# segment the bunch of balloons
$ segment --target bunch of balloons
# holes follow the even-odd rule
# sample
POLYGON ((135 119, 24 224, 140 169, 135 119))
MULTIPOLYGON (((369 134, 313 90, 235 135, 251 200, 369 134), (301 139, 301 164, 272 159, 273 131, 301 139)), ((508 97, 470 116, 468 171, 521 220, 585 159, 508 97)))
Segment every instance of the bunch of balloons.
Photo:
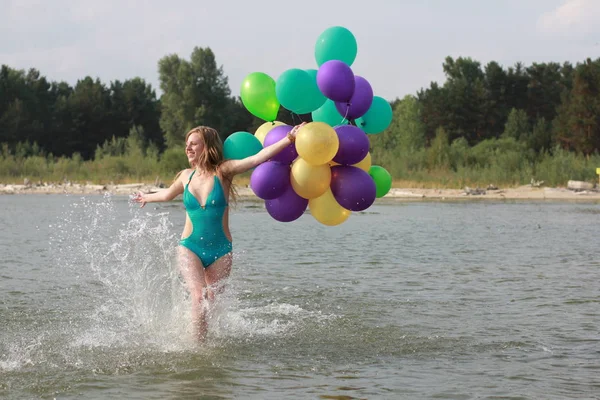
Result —
POLYGON ((372 205, 376 198, 382 197, 391 189, 392 177, 383 167, 371 164, 368 134, 378 134, 388 127, 392 119, 392 108, 386 100, 373 94, 373 90, 366 78, 354 74, 351 68, 357 53, 357 43, 353 34, 346 28, 337 26, 326 30, 319 36, 315 48, 315 58, 319 69, 290 69, 282 73, 276 81, 263 72, 253 72, 244 79, 241 90, 242 102, 249 112, 265 121, 253 135, 247 132, 237 132, 229 136, 224 143, 225 158, 241 158, 253 154, 285 137, 293 127, 275 120, 281 105, 295 114, 311 114, 313 120, 299 129, 294 142, 270 160, 256 167, 250 178, 250 186, 256 195, 264 200, 267 211, 275 220, 289 222, 298 219, 308 208, 315 219, 324 225, 333 226, 343 223, 353 211, 363 211, 372 205))

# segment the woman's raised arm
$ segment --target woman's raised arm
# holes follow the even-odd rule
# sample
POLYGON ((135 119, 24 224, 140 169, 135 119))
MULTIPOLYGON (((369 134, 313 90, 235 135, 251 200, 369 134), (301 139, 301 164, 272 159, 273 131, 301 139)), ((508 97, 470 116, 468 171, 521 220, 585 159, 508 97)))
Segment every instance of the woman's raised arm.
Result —
POLYGON ((280 152, 295 141, 296 134, 298 129, 306 123, 301 124, 293 127, 286 137, 283 138, 277 142, 263 149, 256 154, 239 160, 228 160, 223 163, 221 167, 222 173, 232 176, 245 172, 268 160, 280 152))

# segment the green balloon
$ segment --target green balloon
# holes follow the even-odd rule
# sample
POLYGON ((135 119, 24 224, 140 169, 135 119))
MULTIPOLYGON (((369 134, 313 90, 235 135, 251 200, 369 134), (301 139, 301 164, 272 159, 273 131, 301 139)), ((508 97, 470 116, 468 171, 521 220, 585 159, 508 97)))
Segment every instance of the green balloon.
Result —
POLYGON ((321 107, 316 110, 312 112, 312 118, 313 122, 323 122, 328 124, 333 127, 340 125, 344 125, 348 123, 348 122, 338 111, 333 101, 328 98, 321 107))
POLYGON ((320 91, 317 85, 316 80, 312 78, 308 72, 300 69, 288 69, 278 79, 276 85, 276 92, 277 98, 283 107, 297 114, 304 114, 309 113, 319 108, 324 103, 325 98, 320 91))
POLYGON ((239 131, 228 136, 224 142, 223 149, 225 159, 242 159, 257 154, 263 147, 259 139, 249 132, 239 131))
POLYGON ((391 106, 386 100, 378 96, 374 96, 372 104, 366 113, 361 117, 356 120, 356 125, 369 134, 375 134, 384 131, 392 121, 393 113, 391 106))
POLYGON ((272 122, 276 119, 280 104, 277 98, 275 87, 275 81, 267 74, 260 72, 255 72, 246 76, 242 84, 241 91, 241 98, 244 105, 248 111, 259 118, 272 122))
POLYGON ((357 43, 353 34, 346 28, 339 26, 327 28, 318 38, 315 47, 315 56, 318 66, 320 66, 324 63, 331 60, 339 60, 351 66, 355 59, 357 54, 357 43))
POLYGON ((392 178, 388 171, 384 168, 376 165, 372 165, 369 170, 369 174, 372 178, 375 184, 376 188, 376 198, 380 198, 386 195, 390 191, 392 184, 392 178))

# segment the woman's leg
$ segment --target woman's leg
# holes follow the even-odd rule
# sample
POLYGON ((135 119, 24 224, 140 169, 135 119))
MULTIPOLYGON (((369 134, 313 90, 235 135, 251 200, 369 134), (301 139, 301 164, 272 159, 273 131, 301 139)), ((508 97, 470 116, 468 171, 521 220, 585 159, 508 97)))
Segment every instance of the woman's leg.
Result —
POLYGON ((191 296, 192 306, 192 317, 197 336, 199 340, 204 340, 206 336, 207 328, 208 294, 207 289, 207 282, 204 268, 199 258, 190 250, 183 246, 178 246, 178 256, 179 266, 191 296))
POLYGON ((229 277, 232 266, 232 253, 228 253, 218 259, 207 268, 204 271, 204 275, 207 288, 207 293, 208 297, 211 301, 215 299, 215 295, 223 292, 225 280, 229 277))

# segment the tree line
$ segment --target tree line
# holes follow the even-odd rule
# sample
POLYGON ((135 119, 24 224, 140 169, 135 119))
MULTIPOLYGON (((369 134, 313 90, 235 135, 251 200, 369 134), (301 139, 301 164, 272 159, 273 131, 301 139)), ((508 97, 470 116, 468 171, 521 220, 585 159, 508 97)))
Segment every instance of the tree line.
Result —
MULTIPOLYGON (((76 154, 84 160, 91 160, 101 154, 118 152, 118 144, 133 134, 141 147, 159 155, 170 149, 181 147, 185 133, 196 124, 214 126, 225 137, 236 131, 253 131, 261 122, 246 110, 238 97, 232 96, 228 81, 211 48, 197 48, 192 51, 189 60, 174 54, 161 58, 158 63, 160 89, 163 94, 158 98, 152 86, 139 77, 107 84, 87 76, 71 87, 68 83, 50 81, 36 69, 18 70, 3 64, 0 70, 0 139, 3 154, 71 156, 76 154)), ((473 59, 447 57, 442 64, 446 79, 443 84, 433 82, 413 95, 391 101, 395 119, 386 131, 378 135, 371 135, 372 147, 381 146, 388 160, 425 149, 431 153, 437 146, 441 152, 433 157, 437 166, 458 167, 446 161, 451 144, 455 149, 470 149, 480 146, 518 146, 534 159, 535 155, 552 154, 559 150, 585 156, 596 154, 600 151, 600 59, 583 61, 574 65, 570 63, 534 63, 528 67, 518 63, 507 68, 494 61, 484 65, 473 59)), ((282 108, 277 119, 289 123, 310 120, 310 115, 294 116, 282 108)))
POLYGON ((447 79, 443 86, 433 83, 428 88, 418 92, 417 98, 422 108, 421 118, 426 130, 426 140, 432 140, 438 127, 444 128, 451 141, 463 137, 472 146, 484 140, 508 136, 527 143, 535 152, 558 147, 586 154, 598 152, 600 148, 600 59, 593 61, 589 59, 574 66, 569 63, 534 63, 527 67, 520 63, 505 70, 498 63, 493 61, 482 67, 480 63, 469 58, 452 59, 448 56, 442 66, 447 79))

